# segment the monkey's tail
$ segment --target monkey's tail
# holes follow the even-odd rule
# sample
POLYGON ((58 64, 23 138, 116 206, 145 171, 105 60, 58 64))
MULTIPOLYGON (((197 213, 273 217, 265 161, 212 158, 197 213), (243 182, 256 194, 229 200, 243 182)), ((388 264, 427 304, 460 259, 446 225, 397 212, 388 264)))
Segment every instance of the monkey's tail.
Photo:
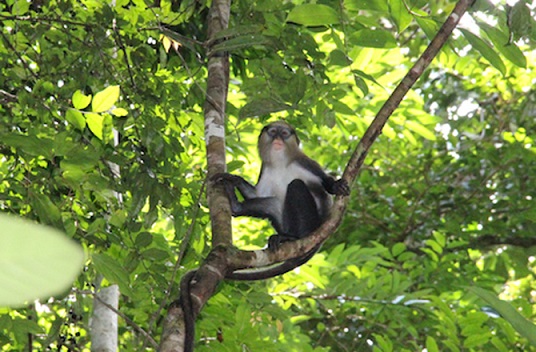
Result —
POLYGON ((198 270, 194 270, 185 274, 182 279, 180 283, 180 302, 182 306, 184 318, 185 331, 184 346, 184 352, 193 352, 194 348, 195 328, 195 322, 194 311, 190 293, 190 289, 191 281, 198 270))
POLYGON ((281 275, 290 271, 304 264, 313 257, 320 248, 320 245, 311 250, 311 251, 300 257, 290 259, 280 264, 263 269, 251 269, 241 270, 230 273, 226 275, 226 279, 232 280, 245 281, 265 280, 273 277, 281 275))

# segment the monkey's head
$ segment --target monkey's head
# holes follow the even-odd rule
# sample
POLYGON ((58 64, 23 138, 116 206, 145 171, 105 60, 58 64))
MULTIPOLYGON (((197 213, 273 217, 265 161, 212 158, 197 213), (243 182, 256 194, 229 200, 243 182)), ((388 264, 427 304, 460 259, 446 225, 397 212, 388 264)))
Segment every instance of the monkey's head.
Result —
POLYGON ((269 124, 263 128, 259 136, 258 145, 259 153, 263 162, 271 163, 277 159, 285 158, 287 161, 291 161, 300 151, 299 147, 300 143, 295 130, 291 125, 283 121, 278 121, 269 124))

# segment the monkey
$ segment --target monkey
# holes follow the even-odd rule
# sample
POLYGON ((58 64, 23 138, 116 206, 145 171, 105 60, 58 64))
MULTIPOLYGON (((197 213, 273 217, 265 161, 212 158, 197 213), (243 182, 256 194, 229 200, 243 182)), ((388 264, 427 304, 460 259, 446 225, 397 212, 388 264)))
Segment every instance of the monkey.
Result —
MULTIPOLYGON (((278 121, 269 124, 262 129, 258 139, 258 150, 262 163, 261 169, 257 184, 254 186, 240 176, 224 173, 214 175, 212 181, 222 184, 229 199, 233 216, 248 216, 268 219, 277 233, 268 239, 268 248, 275 251, 281 243, 304 238, 318 228, 327 219, 333 201, 331 195, 349 196, 350 190, 347 181, 343 179, 336 180, 325 173, 318 163, 304 154, 300 147, 300 141, 294 128, 286 122, 278 121), (244 200, 240 203, 234 190, 239 190, 244 200)), ((235 280, 261 280, 283 274, 308 261, 320 247, 320 245, 301 257, 288 260, 276 266, 261 270, 236 271, 228 274, 225 278, 235 280)))
MULTIPOLYGON (((229 200, 233 216, 247 216, 269 219, 277 233, 268 239, 268 248, 276 251, 281 243, 304 238, 318 228, 328 218, 332 202, 331 195, 349 196, 350 191, 347 181, 343 179, 336 180, 325 173, 318 163, 307 156, 300 150, 300 141, 294 128, 284 121, 277 121, 269 124, 262 129, 258 141, 258 149, 262 162, 258 183, 254 186, 240 176, 224 173, 215 174, 211 179, 213 182, 222 184, 229 200), (235 190, 239 191, 244 199, 242 203, 238 200, 235 190)), ((225 275, 228 280, 261 280, 283 274, 307 262, 319 249, 320 245, 302 256, 265 269, 248 271, 236 271, 225 275)), ((180 302, 183 308, 185 327, 184 352, 193 352, 195 330, 194 312, 190 292, 190 285, 197 271, 190 271, 182 278, 180 286, 180 302)))

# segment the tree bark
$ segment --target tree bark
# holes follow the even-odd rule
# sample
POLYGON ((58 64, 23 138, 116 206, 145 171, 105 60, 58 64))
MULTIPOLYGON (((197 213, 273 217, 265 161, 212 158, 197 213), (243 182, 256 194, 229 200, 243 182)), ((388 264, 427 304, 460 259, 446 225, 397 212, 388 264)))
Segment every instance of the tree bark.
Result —
POLYGON ((118 310, 119 296, 119 288, 116 284, 99 289, 93 302, 93 313, 91 317, 90 329, 91 333, 91 352, 116 352, 118 347, 118 338, 117 334, 118 328, 118 318, 116 312, 108 308, 108 305, 118 310))
MULTIPOLYGON (((214 39, 217 33, 228 27, 230 11, 230 0, 214 0, 208 13, 208 70, 206 100, 204 105, 205 135, 208 177, 217 173, 226 171, 225 146, 225 110, 229 78, 229 62, 228 53, 213 52, 210 47, 218 43, 214 39)), ((214 187, 212 183, 207 182, 207 195, 212 227, 212 239, 213 249, 203 264, 196 272, 184 276, 187 283, 182 282, 180 287, 188 287, 192 305, 192 314, 195 319, 202 307, 214 293, 219 283, 224 279, 228 266, 226 262, 226 248, 232 244, 231 212, 228 200, 221 187, 214 187)), ((174 351, 184 351, 186 330, 183 307, 178 300, 171 304, 165 320, 160 348, 161 352, 174 351)))

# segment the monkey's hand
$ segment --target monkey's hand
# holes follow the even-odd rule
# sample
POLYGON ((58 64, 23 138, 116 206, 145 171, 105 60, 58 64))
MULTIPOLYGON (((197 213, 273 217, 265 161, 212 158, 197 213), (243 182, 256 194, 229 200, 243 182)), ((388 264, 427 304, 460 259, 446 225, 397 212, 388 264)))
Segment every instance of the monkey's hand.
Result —
POLYGON ((235 186, 239 185, 243 180, 243 178, 239 176, 227 173, 218 173, 213 176, 212 176, 210 180, 215 183, 228 184, 235 186))
POLYGON ((331 194, 344 196, 348 196, 350 193, 350 188, 347 181, 343 179, 336 180, 332 179, 329 180, 331 181, 325 182, 325 187, 327 192, 331 194))

